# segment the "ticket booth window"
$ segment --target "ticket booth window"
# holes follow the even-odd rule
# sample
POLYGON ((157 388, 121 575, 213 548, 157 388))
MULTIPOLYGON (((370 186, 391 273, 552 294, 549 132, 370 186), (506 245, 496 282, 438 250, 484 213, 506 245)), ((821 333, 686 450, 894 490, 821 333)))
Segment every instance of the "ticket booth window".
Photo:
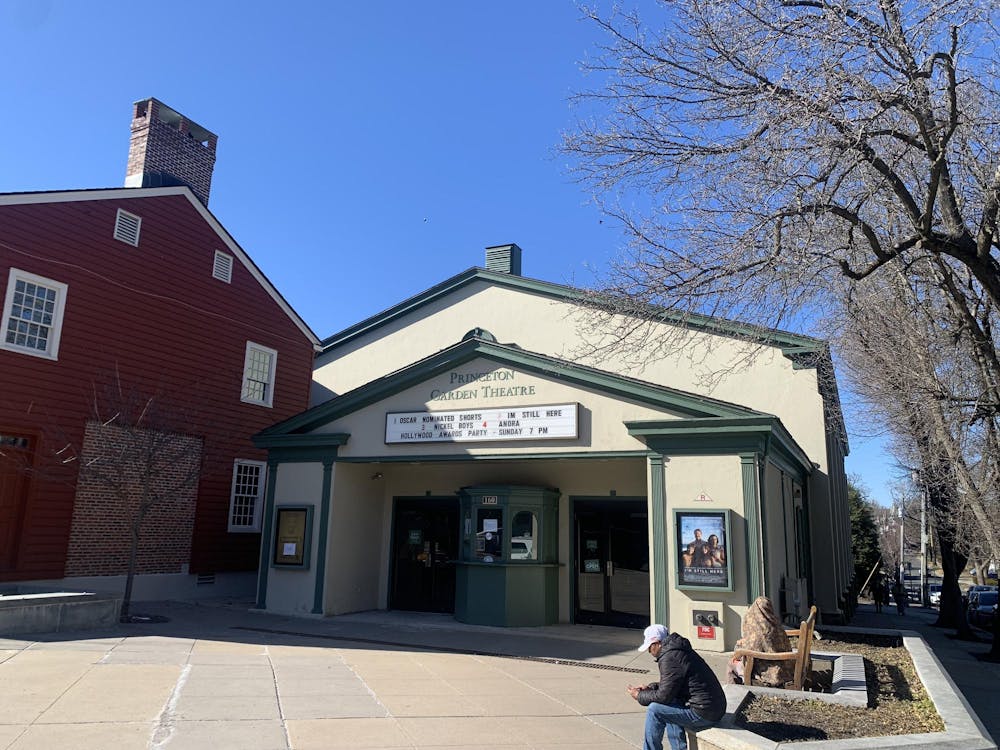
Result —
POLYGON ((511 526, 511 533, 510 554, 511 560, 537 560, 538 523, 536 514, 529 511, 521 511, 515 514, 511 526))
POLYGON ((510 485, 482 485, 464 488, 459 492, 460 499, 462 540, 460 557, 456 562, 456 585, 455 612, 457 621, 476 624, 510 626, 530 626, 552 624, 558 620, 558 529, 559 490, 545 487, 510 485))
POLYGON ((487 562, 503 559, 504 548, 503 543, 503 510, 499 508, 477 508, 477 514, 475 555, 477 559, 487 562))

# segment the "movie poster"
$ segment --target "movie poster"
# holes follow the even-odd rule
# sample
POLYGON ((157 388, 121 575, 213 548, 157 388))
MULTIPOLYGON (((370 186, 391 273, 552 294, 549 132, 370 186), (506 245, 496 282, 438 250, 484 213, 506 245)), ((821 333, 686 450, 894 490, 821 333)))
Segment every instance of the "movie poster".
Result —
POLYGON ((729 527, 727 511, 675 511, 675 528, 677 539, 678 563, 678 585, 684 587, 701 587, 731 590, 731 565, 729 559, 729 527))

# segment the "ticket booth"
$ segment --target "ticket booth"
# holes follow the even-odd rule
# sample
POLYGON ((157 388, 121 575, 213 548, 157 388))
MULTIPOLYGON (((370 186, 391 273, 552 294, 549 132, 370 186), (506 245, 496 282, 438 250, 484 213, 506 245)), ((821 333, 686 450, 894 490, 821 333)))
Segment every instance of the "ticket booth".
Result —
POLYGON ((460 523, 461 547, 457 570, 455 616, 458 621, 474 624, 504 626, 538 626, 558 622, 558 490, 540 487, 492 485, 463 488, 460 492, 460 523))

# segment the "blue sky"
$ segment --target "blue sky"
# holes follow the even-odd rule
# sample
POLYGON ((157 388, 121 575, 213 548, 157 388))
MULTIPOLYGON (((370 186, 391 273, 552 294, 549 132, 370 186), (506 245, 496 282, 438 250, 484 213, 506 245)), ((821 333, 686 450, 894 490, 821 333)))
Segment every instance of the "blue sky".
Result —
MULTIPOLYGON (((591 85, 577 65, 602 38, 569 0, 487 2, 282 2, 139 3, 116 0, 0 0, 0 78, 5 107, 0 129, 0 192, 121 186, 124 180, 132 102, 154 96, 220 136, 209 207, 321 338, 483 261, 486 246, 516 241, 523 249, 525 276, 587 286, 622 245, 622 233, 590 204, 588 193, 571 179, 554 147, 582 113, 567 102, 571 93, 591 85)), ((861 474, 874 499, 887 505, 889 458, 881 455, 882 441, 853 434, 848 471, 861 474)))

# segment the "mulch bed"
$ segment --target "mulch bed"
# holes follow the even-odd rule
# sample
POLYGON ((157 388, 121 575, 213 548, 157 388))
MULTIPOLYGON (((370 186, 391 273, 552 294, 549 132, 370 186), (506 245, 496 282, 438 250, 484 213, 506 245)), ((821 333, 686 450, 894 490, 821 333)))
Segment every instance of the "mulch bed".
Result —
MULTIPOLYGON (((735 725, 775 741, 807 741, 935 732, 944 731, 944 724, 923 687, 900 637, 839 633, 837 640, 825 638, 813 644, 816 650, 861 654, 864 658, 869 702, 868 708, 853 707, 808 700, 788 700, 767 696, 755 696, 742 708, 735 725)), ((829 690, 830 678, 829 662, 814 660, 813 690, 829 690)))

